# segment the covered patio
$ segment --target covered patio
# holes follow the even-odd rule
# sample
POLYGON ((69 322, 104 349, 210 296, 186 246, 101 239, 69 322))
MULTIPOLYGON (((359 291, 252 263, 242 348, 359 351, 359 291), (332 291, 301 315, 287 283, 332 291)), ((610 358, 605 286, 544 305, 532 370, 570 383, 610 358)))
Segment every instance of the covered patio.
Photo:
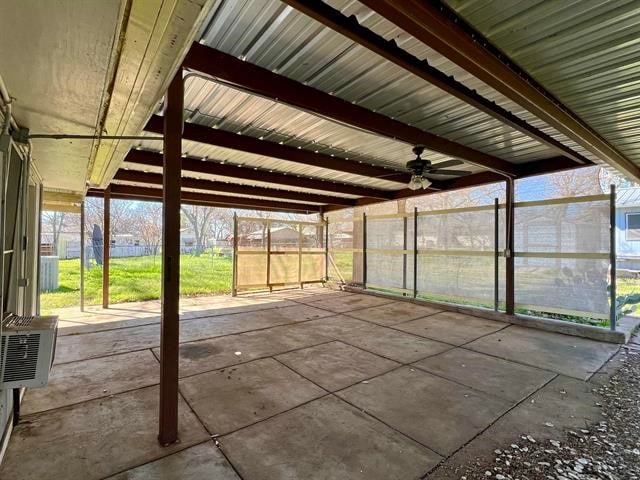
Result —
POLYGON ((0 58, 2 103, 1 236, 6 242, 0 270, 2 314, 39 315, 40 264, 36 262, 43 209, 79 213, 80 311, 61 311, 54 363, 46 388, 0 387, 2 447, 0 478, 293 480, 459 478, 457 469, 519 438, 551 439, 601 420, 594 388, 607 380, 638 321, 625 319, 625 301, 616 294, 616 187, 640 180, 637 5, 632 2, 511 2, 387 0, 173 0, 154 2, 109 0, 100 16, 85 6, 62 2, 66 9, 5 2, 0 11, 2 41, 13 48, 0 58), (126 304, 110 304, 113 201, 161 202, 159 300, 126 304), (181 298, 182 206, 233 209, 231 296, 181 298), (102 225, 93 258, 100 258, 102 308, 87 307, 84 298, 86 197, 102 198, 102 225), (596 192, 568 191, 580 171, 601 168, 596 192), (554 194, 539 188, 522 195, 524 181, 566 173, 554 194), (42 44, 30 38, 36 19, 42 44), (13 222, 5 233, 5 215, 13 222))
POLYGON ((606 376, 608 361, 618 352, 618 345, 538 330, 459 313, 428 304, 314 287, 238 297, 213 297, 182 301, 180 327, 179 442, 162 448, 155 437, 158 402, 159 354, 158 302, 131 304, 63 317, 56 359, 48 387, 28 391, 21 406, 21 417, 0 470, 2 478, 113 478, 250 479, 323 478, 414 479, 430 473, 429 478, 455 478, 455 466, 490 453, 505 440, 526 431, 540 440, 557 437, 564 428, 579 428, 600 418, 592 388, 606 376))

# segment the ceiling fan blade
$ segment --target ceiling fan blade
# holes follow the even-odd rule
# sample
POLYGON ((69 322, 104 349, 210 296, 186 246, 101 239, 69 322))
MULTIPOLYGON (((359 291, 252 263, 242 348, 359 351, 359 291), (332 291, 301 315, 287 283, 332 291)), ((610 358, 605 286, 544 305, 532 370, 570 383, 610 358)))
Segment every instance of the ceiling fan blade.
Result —
POLYGON ((390 171, 389 173, 380 175, 378 175, 374 178, 396 177, 399 177, 405 175, 407 175, 407 172, 399 171, 390 171))
POLYGON ((462 160, 453 159, 446 161, 440 162, 436 164, 432 164, 432 168, 437 169, 442 169, 455 166, 460 165, 464 163, 462 160))
POLYGON ((424 175, 434 175, 457 176, 465 176, 470 174, 473 173, 469 171, 455 170, 435 169, 427 171, 424 175))

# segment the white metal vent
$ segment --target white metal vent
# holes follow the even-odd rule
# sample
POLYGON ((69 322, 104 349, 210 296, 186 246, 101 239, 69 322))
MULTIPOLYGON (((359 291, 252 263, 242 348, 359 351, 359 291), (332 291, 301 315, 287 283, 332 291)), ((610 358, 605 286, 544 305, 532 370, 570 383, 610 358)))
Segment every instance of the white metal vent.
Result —
POLYGON ((6 320, 5 324, 5 328, 18 327, 29 327, 32 323, 36 317, 34 316, 24 316, 12 315, 6 320))
POLYGON ((1 386, 5 388, 36 387, 46 385, 50 368, 53 361, 57 328, 57 317, 42 317, 10 315, 3 323, 0 345, 0 374, 1 386))
POLYGON ((36 375, 38 359, 40 339, 40 334, 33 334, 29 335, 15 335, 8 338, 6 362, 4 367, 3 382, 27 381, 35 379, 36 375))

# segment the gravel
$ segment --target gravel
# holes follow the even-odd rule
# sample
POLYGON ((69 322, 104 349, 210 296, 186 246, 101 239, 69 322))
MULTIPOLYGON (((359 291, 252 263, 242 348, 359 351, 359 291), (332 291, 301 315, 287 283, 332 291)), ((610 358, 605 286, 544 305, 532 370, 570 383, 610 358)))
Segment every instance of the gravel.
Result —
MULTIPOLYGON (((640 347, 622 348, 619 370, 602 386, 594 385, 594 390, 603 398, 596 405, 601 407, 603 420, 584 429, 567 431, 555 439, 538 441, 531 435, 524 433, 512 443, 494 451, 493 461, 488 464, 467 466, 461 475, 461 480, 483 479, 488 480, 536 480, 540 479, 561 480, 582 480, 603 479, 640 480, 640 347)), ((549 422, 547 426, 554 426, 549 422)))

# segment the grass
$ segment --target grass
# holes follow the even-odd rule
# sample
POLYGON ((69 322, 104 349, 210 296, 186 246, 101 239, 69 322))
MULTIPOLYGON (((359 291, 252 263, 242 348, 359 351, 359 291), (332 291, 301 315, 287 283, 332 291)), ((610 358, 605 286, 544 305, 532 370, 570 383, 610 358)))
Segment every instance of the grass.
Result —
MULTIPOLYGON (((160 292, 161 260, 159 256, 145 256, 143 257, 115 258, 111 260, 110 273, 110 302, 114 304, 119 303, 159 299, 160 292)), ((188 255, 181 255, 181 294, 186 296, 229 293, 231 289, 232 275, 232 258, 208 254, 204 254, 200 256, 188 255)), ((61 260, 59 264, 59 289, 41 294, 42 311, 46 313, 58 308, 77 306, 80 300, 79 289, 79 259, 73 260, 61 260)), ((94 267, 86 271, 85 280, 85 302, 88 306, 101 304, 102 292, 102 267, 94 267)), ((609 321, 584 317, 576 317, 519 309, 519 313, 531 314, 600 326, 607 326, 609 321)), ((351 280, 353 257, 350 252, 335 252, 332 258, 347 282, 351 280)), ((474 302, 467 299, 462 300, 445 295, 429 294, 422 291, 420 298, 492 308, 492 304, 481 302, 474 302)), ((640 279, 619 278, 617 282, 617 295, 640 293, 640 279)))
POLYGON ((618 278, 616 284, 616 292, 618 296, 625 295, 635 294, 640 293, 640 279, 634 278, 618 278))
MULTIPOLYGON (((609 327, 609 319, 596 318, 585 315, 573 315, 557 313, 540 310, 532 310, 524 308, 516 308, 517 313, 549 318, 590 325, 601 327, 609 327)), ((492 309, 493 307, 493 302, 479 300, 475 299, 456 297, 451 295, 423 292, 417 293, 420 299, 492 309)), ((353 256, 352 252, 333 252, 332 256, 335 267, 332 267, 331 273, 335 275, 336 266, 346 283, 350 281, 352 276, 353 256)), ((617 295, 620 296, 640 293, 640 278, 617 278, 617 295)), ((402 295, 402 291, 398 289, 375 287, 374 289, 381 292, 396 295, 402 295)), ((501 303, 499 308, 504 309, 504 305, 501 303)), ((482 278, 480 271, 477 278, 482 278)), ((640 306, 637 311, 640 313, 640 306)))
MULTIPOLYGON (((160 295, 161 260, 159 256, 142 256, 144 257, 112 258, 110 264, 110 304, 120 303, 158 299, 160 295)), ((187 296, 209 294, 222 294, 231 292, 232 274, 232 258, 205 254, 200 256, 181 255, 180 264, 181 294, 187 296)), ((80 301, 80 259, 72 259, 59 261, 59 288, 54 291, 41 293, 41 303, 43 314, 59 308, 78 306, 80 301)), ((90 305, 100 304, 102 300, 102 268, 97 265, 85 271, 85 304, 90 305)))

